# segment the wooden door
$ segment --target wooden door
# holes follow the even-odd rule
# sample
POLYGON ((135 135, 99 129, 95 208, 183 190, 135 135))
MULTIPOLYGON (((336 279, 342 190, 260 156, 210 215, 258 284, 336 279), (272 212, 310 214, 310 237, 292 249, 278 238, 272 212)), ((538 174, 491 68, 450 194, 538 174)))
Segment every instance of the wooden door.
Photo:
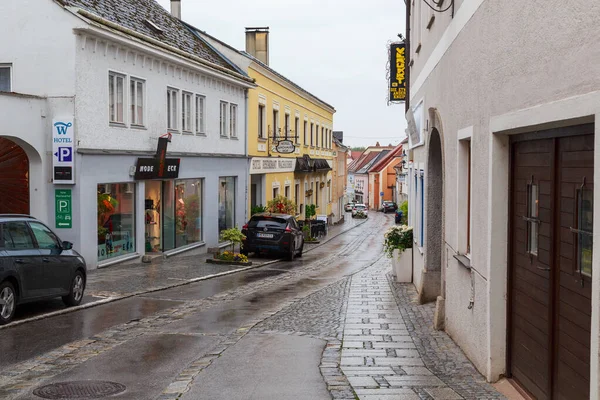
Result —
POLYGON ((510 366, 512 377, 538 399, 549 399, 551 370, 550 365, 551 333, 551 266, 553 261, 551 252, 554 232, 551 228, 554 191, 554 139, 518 142, 513 145, 512 214, 511 227, 512 234, 511 253, 511 304, 510 311, 511 327, 510 366))
POLYGON ((7 139, 0 137, 0 213, 8 213, 29 214, 29 183, 28 179, 29 169, 29 163, 28 158, 24 150, 15 143, 7 139))
POLYGON ((547 139, 535 139, 513 142, 512 149, 510 268, 509 339, 509 374, 536 399, 585 399, 589 397, 591 298, 591 267, 593 196, 594 135, 581 135, 594 130, 590 125, 572 129, 546 132, 547 139))

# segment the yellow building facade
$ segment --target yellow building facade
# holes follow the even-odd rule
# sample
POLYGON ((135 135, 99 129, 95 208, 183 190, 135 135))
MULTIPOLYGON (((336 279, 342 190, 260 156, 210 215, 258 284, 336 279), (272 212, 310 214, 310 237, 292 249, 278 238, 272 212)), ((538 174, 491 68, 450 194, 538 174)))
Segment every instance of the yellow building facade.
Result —
POLYGON ((332 184, 333 172, 333 116, 335 109, 281 76, 257 60, 253 60, 248 70, 250 77, 255 79, 257 87, 249 91, 248 100, 248 153, 251 158, 250 165, 249 210, 256 206, 265 205, 276 196, 283 195, 296 203, 300 220, 304 215, 305 206, 313 204, 317 207, 317 215, 330 215, 332 211, 333 191, 332 184), (294 145, 294 151, 289 154, 278 152, 278 144, 284 140, 290 140, 294 145))

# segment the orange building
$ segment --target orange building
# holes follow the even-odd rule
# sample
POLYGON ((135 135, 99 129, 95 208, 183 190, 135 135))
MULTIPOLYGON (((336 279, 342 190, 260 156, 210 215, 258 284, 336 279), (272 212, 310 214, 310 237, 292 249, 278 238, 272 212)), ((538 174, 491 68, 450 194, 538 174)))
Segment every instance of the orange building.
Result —
POLYGON ((400 144, 374 164, 368 171, 369 177, 369 198, 372 199, 370 206, 373 210, 381 208, 383 201, 386 200, 393 201, 396 184, 396 174, 394 167, 401 162, 402 152, 402 145, 400 144))

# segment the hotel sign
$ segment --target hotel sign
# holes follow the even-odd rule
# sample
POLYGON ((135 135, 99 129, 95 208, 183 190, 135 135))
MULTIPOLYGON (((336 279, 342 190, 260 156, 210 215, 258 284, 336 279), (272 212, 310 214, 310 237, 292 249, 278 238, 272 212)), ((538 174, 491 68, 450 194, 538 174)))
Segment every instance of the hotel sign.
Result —
POLYGON ((53 180, 54 184, 75 184, 75 176, 74 172, 75 160, 75 145, 74 122, 73 116, 52 119, 52 140, 53 180))
POLYGON ((404 102, 406 99, 406 77, 405 73, 406 59, 406 50, 405 43, 391 43, 389 52, 390 58, 389 94, 389 102, 404 102))
POLYGON ((280 172, 294 172, 296 165, 296 158, 279 158, 259 157, 255 157, 251 159, 250 170, 250 174, 260 174, 280 172))

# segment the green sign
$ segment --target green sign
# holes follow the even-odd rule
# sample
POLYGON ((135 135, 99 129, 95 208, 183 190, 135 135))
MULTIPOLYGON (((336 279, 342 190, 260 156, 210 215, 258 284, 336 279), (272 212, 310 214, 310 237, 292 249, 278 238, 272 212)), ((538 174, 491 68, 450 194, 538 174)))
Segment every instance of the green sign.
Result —
POLYGON ((71 189, 55 189, 55 216, 56 228, 72 228, 72 202, 71 189))

